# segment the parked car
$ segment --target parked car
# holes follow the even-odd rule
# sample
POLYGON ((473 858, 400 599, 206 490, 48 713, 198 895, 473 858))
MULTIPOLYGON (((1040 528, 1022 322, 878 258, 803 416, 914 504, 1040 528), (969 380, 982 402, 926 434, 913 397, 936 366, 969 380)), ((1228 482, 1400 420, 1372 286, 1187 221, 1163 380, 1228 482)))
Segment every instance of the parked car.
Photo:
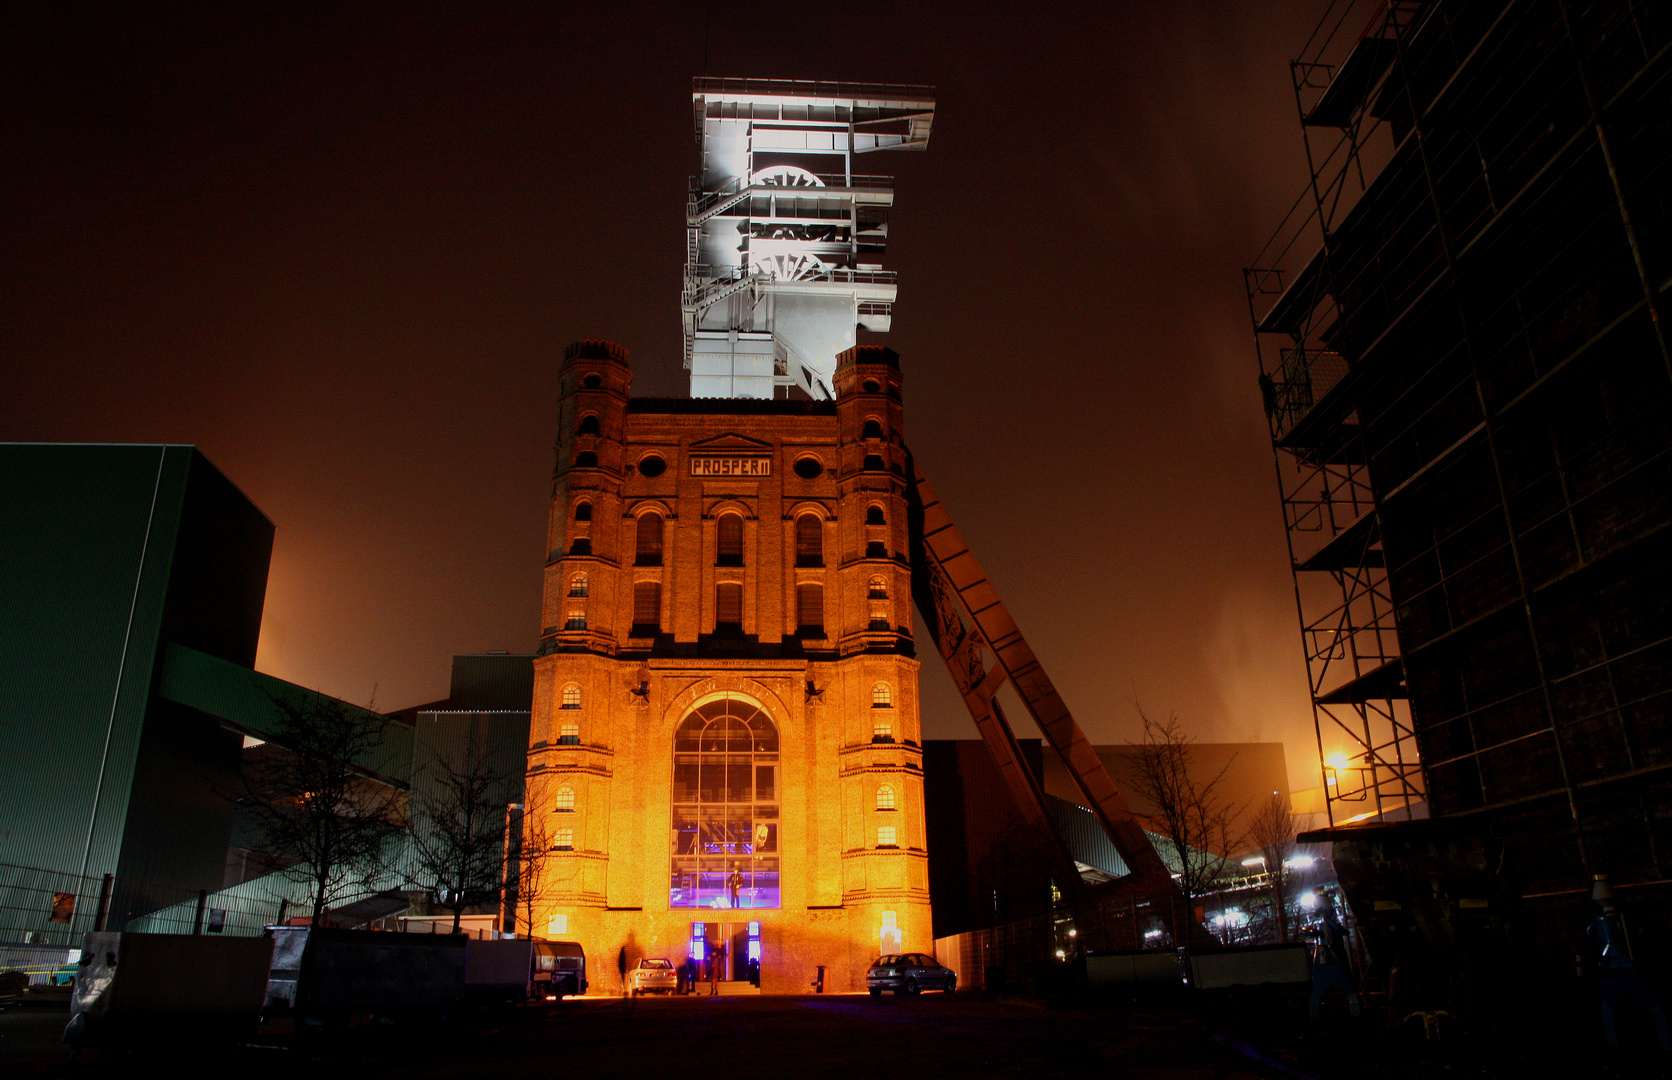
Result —
POLYGON ((633 994, 664 993, 673 993, 677 987, 677 972, 670 960, 663 958, 640 958, 629 974, 629 986, 633 994))
POLYGON ((585 994, 586 988, 584 952, 577 943, 520 939, 467 940, 465 985, 467 998, 478 1001, 508 1004, 525 1001, 545 1002, 558 1000, 561 996, 585 994))
POLYGON ((949 993, 955 990, 957 973, 939 964, 934 958, 924 954, 883 955, 873 963, 867 973, 867 984, 870 995, 877 998, 885 989, 900 994, 914 995, 926 989, 937 989, 949 993))

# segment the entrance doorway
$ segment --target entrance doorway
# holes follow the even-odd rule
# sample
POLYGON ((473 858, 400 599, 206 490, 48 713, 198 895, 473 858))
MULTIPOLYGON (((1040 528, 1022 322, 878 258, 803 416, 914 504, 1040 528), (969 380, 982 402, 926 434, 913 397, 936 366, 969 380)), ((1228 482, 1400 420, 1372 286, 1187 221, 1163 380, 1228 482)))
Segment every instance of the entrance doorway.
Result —
POLYGON ((700 981, 707 982, 712 976, 713 966, 718 965, 718 981, 748 982, 759 988, 762 959, 761 924, 757 921, 732 923, 696 922, 691 924, 688 955, 696 965, 700 981))

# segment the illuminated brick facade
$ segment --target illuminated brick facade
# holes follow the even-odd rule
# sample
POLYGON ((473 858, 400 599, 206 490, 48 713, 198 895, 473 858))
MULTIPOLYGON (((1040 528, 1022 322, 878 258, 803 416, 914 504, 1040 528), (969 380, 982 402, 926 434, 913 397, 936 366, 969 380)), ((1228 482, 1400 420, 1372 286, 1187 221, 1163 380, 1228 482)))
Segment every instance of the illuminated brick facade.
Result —
POLYGON ((601 341, 569 347, 562 364, 558 443, 528 765, 528 816, 554 839, 537 901, 548 936, 582 942, 598 987, 614 984, 617 952, 674 959, 725 943, 732 977, 742 979, 750 951, 758 951, 763 992, 803 992, 823 964, 827 991, 861 989, 867 964, 881 951, 932 949, 924 825, 917 671, 912 645, 900 370, 893 352, 856 348, 839 358, 835 402, 630 399, 625 349, 601 341))

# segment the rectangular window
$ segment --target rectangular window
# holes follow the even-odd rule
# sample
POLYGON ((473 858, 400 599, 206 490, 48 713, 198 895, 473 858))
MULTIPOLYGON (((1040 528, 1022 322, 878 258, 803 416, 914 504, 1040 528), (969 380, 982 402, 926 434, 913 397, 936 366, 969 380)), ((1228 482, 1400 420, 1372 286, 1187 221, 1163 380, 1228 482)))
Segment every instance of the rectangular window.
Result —
POLYGON ((719 630, 741 631, 742 625, 743 591, 741 583, 721 583, 716 585, 716 623, 719 630))
POLYGON ((551 916, 548 923, 548 933, 560 937, 568 934, 568 916, 562 912, 551 916))
POLYGON ((561 724, 558 742, 559 745, 579 745, 579 725, 575 722, 561 724))
POLYGON ((642 515, 637 519, 636 540, 636 566, 662 566, 663 544, 663 519, 658 513, 650 512, 642 515))
POLYGON ((896 847, 897 831, 895 826, 888 825, 877 827, 877 847, 896 847))
POLYGON ((824 637, 823 590, 822 586, 815 584, 802 584, 797 587, 797 600, 796 604, 798 633, 802 636, 813 637, 824 637))
POLYGON ((796 565, 802 567, 823 567, 823 523, 815 513, 806 513, 798 517, 795 524, 796 565))
POLYGON ((660 631, 660 584, 653 582, 640 582, 634 584, 633 622, 631 632, 633 636, 652 636, 660 631))

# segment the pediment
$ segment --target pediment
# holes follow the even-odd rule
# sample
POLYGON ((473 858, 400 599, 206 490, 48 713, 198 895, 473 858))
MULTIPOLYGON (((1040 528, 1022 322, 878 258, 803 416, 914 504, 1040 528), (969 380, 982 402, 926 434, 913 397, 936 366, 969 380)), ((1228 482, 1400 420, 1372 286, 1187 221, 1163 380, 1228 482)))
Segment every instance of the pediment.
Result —
POLYGON ((690 444, 690 450, 697 452, 770 452, 773 448, 772 443, 729 432, 690 444))

